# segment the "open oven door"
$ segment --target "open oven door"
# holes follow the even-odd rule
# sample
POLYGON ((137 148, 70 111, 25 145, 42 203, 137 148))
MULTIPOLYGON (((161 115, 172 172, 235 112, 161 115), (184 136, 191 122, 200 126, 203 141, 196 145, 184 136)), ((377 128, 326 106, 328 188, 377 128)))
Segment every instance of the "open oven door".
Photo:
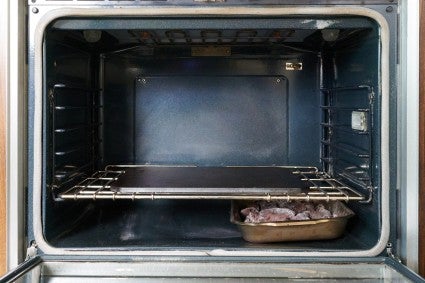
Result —
POLYGON ((57 260, 43 259, 39 255, 25 261, 15 269, 1 278, 0 282, 76 282, 77 280, 85 282, 98 282, 106 280, 113 282, 117 280, 128 282, 184 282, 274 282, 278 281, 285 282, 327 282, 331 281, 352 282, 356 281, 367 282, 425 282, 425 280, 394 259, 388 257, 345 259, 318 258, 285 260, 281 262, 264 262, 260 263, 247 260, 243 261, 222 259, 214 261, 202 259, 186 261, 159 261, 142 259, 133 261, 99 261, 91 259, 57 260))

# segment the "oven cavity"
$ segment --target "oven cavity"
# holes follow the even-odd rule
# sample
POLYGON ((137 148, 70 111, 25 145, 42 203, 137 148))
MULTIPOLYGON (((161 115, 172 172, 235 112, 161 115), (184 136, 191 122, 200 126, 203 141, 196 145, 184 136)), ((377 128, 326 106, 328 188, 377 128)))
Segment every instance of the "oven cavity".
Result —
POLYGON ((245 243, 236 227, 230 223, 229 218, 244 230, 253 228, 240 218, 239 203, 255 201, 322 204, 331 211, 345 202, 348 214, 331 222, 340 229, 330 237, 292 238, 288 241, 310 240, 301 244, 282 243, 285 238, 251 240, 257 243, 268 242, 275 249, 296 249, 298 244, 305 248, 340 250, 370 248, 379 238, 379 214, 380 156, 380 39, 377 24, 368 18, 351 16, 332 18, 245 18, 235 19, 197 18, 60 19, 51 24, 45 35, 44 67, 45 101, 45 197, 43 209, 46 237, 53 245, 61 247, 93 247, 149 249, 156 246, 193 248, 218 246, 241 249, 254 248, 245 243), (110 235, 106 240, 102 233, 110 235))

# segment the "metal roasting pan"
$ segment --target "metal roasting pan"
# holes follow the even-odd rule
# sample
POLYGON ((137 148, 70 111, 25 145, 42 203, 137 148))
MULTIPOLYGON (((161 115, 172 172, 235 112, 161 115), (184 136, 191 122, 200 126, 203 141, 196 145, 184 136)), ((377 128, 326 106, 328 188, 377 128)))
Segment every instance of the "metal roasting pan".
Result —
POLYGON ((338 214, 343 216, 326 219, 277 222, 261 223, 244 223, 240 214, 240 210, 250 205, 249 202, 237 201, 232 201, 231 212, 231 222, 237 225, 241 232, 244 240, 254 243, 269 243, 274 242, 297 241, 317 240, 334 239, 340 237, 343 233, 346 227, 348 219, 354 216, 354 212, 341 202, 335 201, 327 203, 327 208, 332 212, 338 209, 338 214))

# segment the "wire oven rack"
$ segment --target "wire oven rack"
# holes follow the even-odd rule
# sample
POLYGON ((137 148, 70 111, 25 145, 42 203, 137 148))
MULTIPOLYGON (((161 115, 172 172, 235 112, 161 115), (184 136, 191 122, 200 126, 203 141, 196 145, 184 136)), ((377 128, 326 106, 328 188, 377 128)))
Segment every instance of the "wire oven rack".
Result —
POLYGON ((298 193, 294 194, 288 193, 283 190, 281 194, 257 193, 225 193, 221 192, 216 194, 178 193, 155 193, 133 192, 118 192, 111 189, 111 185, 125 173, 126 168, 133 168, 139 165, 109 165, 104 170, 95 172, 92 176, 83 180, 57 196, 61 199, 68 200, 136 200, 148 199, 152 200, 161 199, 216 199, 239 200, 264 200, 268 201, 277 200, 302 200, 306 201, 321 200, 329 201, 333 200, 348 201, 365 201, 365 196, 359 192, 336 179, 329 176, 327 173, 321 172, 315 167, 291 167, 292 173, 297 175, 309 185, 307 192, 298 193))

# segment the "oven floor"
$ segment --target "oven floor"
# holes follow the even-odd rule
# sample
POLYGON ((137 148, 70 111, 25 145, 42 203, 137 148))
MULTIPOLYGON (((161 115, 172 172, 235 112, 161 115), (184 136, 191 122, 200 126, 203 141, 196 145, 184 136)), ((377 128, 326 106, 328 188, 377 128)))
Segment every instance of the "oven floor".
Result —
POLYGON ((189 249, 234 248, 268 248, 289 250, 294 249, 317 249, 332 250, 341 249, 345 250, 358 249, 365 249, 368 245, 363 242, 359 241, 348 232, 342 237, 336 240, 296 242, 265 244, 254 244, 244 241, 237 227, 229 221, 230 215, 230 201, 218 201, 156 200, 154 201, 122 202, 118 203, 104 202, 89 203, 90 208, 84 217, 80 217, 80 221, 70 226, 69 230, 64 231, 52 239, 48 239, 51 245, 62 248, 104 248, 155 249, 189 249))

